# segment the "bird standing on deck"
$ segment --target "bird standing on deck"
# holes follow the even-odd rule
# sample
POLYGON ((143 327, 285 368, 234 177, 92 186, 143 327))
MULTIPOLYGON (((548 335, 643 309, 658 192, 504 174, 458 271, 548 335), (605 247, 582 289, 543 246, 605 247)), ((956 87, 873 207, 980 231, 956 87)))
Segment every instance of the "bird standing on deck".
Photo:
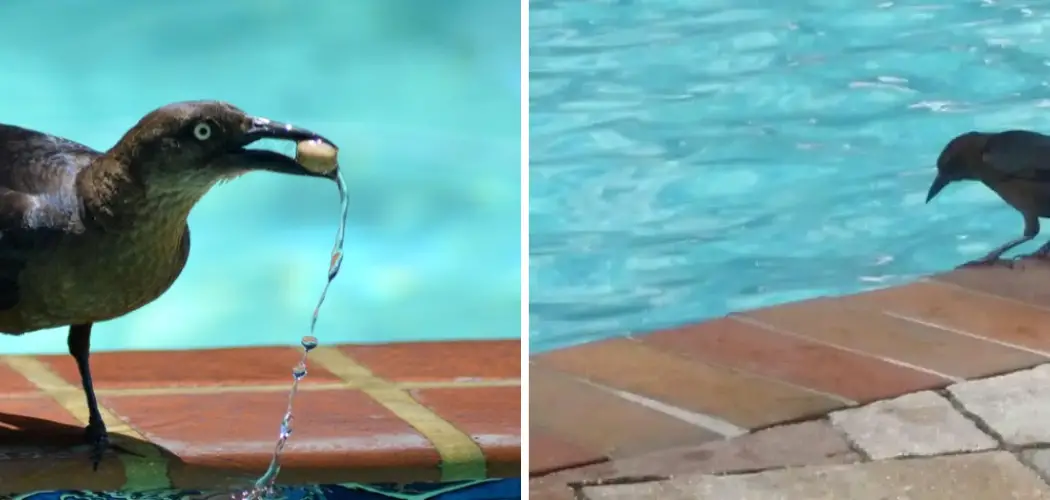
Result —
POLYGON ((191 247, 187 218, 193 206, 217 182, 254 170, 336 179, 334 170, 321 174, 282 154, 245 148, 261 138, 332 143, 314 132, 262 118, 251 117, 230 104, 214 101, 172 103, 147 114, 105 153, 65 139, 11 125, 0 125, 0 333, 18 335, 37 330, 69 326, 68 348, 78 367, 90 415, 86 433, 95 469, 110 441, 95 398, 89 362, 91 325, 122 316, 155 300, 171 286, 183 269, 191 247))
MULTIPOLYGON (((957 181, 976 180, 985 184, 1022 215, 1024 220, 1024 230, 1021 236, 1002 245, 981 258, 971 262, 966 265, 984 265, 997 263, 1004 253, 1035 238, 1040 230, 1039 217, 1050 217, 1050 136, 1023 130, 1012 130, 998 133, 969 132, 955 137, 945 146, 937 161, 937 174, 928 192, 927 203, 949 184, 957 181)), ((1030 255, 1041 259, 1050 256, 1050 241, 1030 255)))

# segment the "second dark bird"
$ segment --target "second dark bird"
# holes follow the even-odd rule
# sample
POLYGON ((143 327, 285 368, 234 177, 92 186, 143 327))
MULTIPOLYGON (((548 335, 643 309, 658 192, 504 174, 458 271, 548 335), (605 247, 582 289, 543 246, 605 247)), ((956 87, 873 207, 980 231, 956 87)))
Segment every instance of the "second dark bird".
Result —
POLYGON ((146 115, 105 153, 75 142, 17 126, 0 124, 0 333, 18 335, 42 329, 69 326, 68 348, 78 367, 89 411, 89 422, 85 430, 95 468, 110 442, 95 396, 89 361, 91 325, 122 316, 155 300, 171 286, 184 268, 190 249, 190 232, 186 221, 192 207, 218 182, 252 170, 334 179, 335 173, 317 174, 285 155, 246 147, 261 139, 330 141, 310 131, 250 115, 231 105, 213 100, 169 104, 146 115))
MULTIPOLYGON (((951 183, 959 181, 979 181, 986 185, 1023 216, 1024 226, 1022 235, 999 246, 980 259, 974 260, 966 265, 984 265, 997 263, 1006 252, 1035 238, 1040 232, 1040 218, 1050 217, 1050 136, 1030 131, 1013 130, 997 133, 968 132, 951 139, 937 159, 937 174, 928 192, 927 203, 951 183)), ((1044 258, 1050 255, 1050 241, 1036 250, 1031 256, 1044 258)))

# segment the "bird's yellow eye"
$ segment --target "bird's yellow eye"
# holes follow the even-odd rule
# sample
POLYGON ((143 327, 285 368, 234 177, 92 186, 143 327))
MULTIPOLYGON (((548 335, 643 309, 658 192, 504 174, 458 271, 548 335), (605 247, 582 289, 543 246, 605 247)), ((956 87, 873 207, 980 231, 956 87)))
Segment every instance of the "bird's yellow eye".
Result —
POLYGON ((209 139, 212 135, 212 128, 207 122, 201 122, 196 124, 193 130, 194 137, 201 141, 205 141, 209 139))

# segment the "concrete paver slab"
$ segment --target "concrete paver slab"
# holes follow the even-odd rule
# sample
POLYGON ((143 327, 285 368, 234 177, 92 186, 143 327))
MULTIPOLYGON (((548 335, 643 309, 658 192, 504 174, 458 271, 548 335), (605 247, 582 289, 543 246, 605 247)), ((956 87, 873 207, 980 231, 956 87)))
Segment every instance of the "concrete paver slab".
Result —
POLYGON ((623 477, 654 476, 671 476, 681 473, 719 473, 751 471, 791 466, 840 464, 860 461, 860 457, 850 449, 844 437, 824 420, 818 420, 774 427, 728 440, 665 450, 613 461, 596 466, 579 469, 580 475, 590 480, 623 477), (593 467, 595 474, 586 476, 593 467))
POLYGON ((1024 460, 1032 467, 1045 479, 1050 479, 1050 449, 1032 449, 1023 451, 1021 454, 1024 460))
POLYGON ((1043 365, 1036 368, 981 380, 960 383, 949 387, 949 391, 961 404, 966 410, 974 414, 984 422, 1008 444, 1017 445, 1028 445, 1050 442, 1050 365, 1043 365))
POLYGON ((845 432, 848 438, 873 459, 893 458, 907 456, 926 456, 954 452, 988 450, 996 447, 996 441, 979 430, 976 425, 954 409, 946 399, 931 391, 923 391, 889 400, 881 401, 857 408, 831 413, 830 418, 832 424, 845 432))
POLYGON ((730 476, 684 475, 665 481, 628 485, 585 487, 582 492, 590 500, 635 500, 652 499, 667 500, 720 499, 733 500, 948 500, 971 499, 1021 500, 1050 500, 1050 488, 1008 452, 998 451, 972 454, 873 462, 862 464, 809 467, 730 476))

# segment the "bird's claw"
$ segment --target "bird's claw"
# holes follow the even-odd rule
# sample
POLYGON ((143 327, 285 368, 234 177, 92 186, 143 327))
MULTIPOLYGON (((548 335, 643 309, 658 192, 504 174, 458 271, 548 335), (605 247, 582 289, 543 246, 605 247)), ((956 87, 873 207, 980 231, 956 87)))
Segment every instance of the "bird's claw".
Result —
POLYGON ((110 444, 107 430, 104 424, 100 421, 90 423, 85 429, 86 440, 91 449, 91 457, 93 470, 97 471, 103 455, 106 450, 110 448, 110 444))
POLYGON ((94 471, 97 471, 100 463, 104 454, 108 450, 112 450, 118 453, 144 458, 143 455, 118 444, 112 443, 109 438, 107 429, 103 423, 99 422, 88 425, 85 429, 85 434, 87 443, 90 447, 92 466, 94 471))
POLYGON ((1012 269, 1020 259, 1020 257, 1003 258, 995 257, 991 258, 986 257, 967 262, 959 266, 959 268, 990 267, 1001 266, 1012 269))

